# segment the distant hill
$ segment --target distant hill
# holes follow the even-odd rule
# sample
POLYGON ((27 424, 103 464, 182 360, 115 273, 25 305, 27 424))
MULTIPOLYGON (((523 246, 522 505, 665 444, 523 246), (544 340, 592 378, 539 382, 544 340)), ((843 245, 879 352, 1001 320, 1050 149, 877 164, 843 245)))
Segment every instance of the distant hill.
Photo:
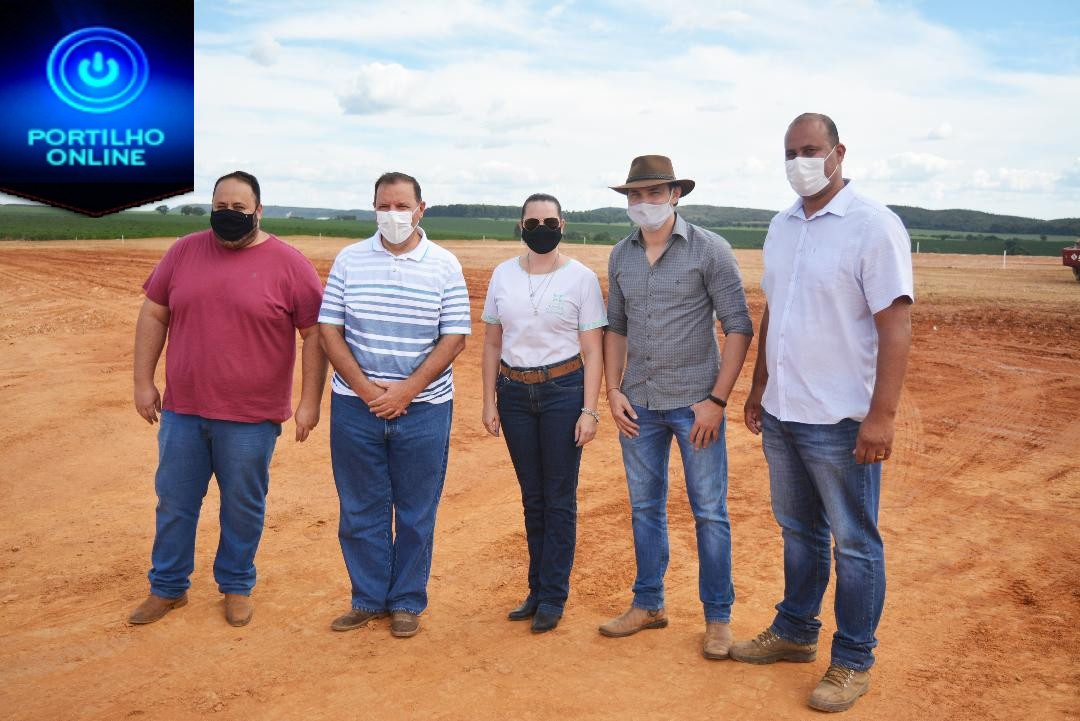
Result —
MULTIPOLYGON (((963 237, 980 234, 994 236, 1035 236, 1080 237, 1080 217, 1046 220, 960 209, 932 210, 912 206, 890 205, 910 230, 922 231, 921 235, 950 235, 963 237)), ((710 228, 746 228, 762 232, 777 211, 769 210, 695 204, 680 206, 680 212, 690 222, 710 228)), ((509 221, 511 229, 520 215, 520 206, 483 204, 430 205, 425 212, 428 218, 451 219, 509 221)), ((322 220, 373 223, 375 215, 373 210, 320 208, 268 205, 263 208, 267 220, 289 219, 311 221, 322 220)), ((622 227, 631 227, 624 207, 603 207, 590 210, 565 212, 566 219, 574 224, 608 224, 620 227, 607 229, 613 237, 624 234, 622 227)), ((152 211, 129 211, 111 216, 113 222, 105 225, 122 227, 124 218, 135 218, 145 213, 170 218, 189 215, 182 212, 183 208, 199 208, 205 216, 211 205, 194 203, 170 206, 166 217, 152 211)), ((0 205, 0 210, 22 214, 40 212, 73 222, 69 212, 30 204, 0 205)), ((0 237, 28 237, 15 235, 13 229, 0 229, 0 237)), ((29 228, 20 228, 19 233, 27 233, 29 228)), ((587 232, 603 232, 595 229, 587 232)))
POLYGON ((714 227, 740 225, 767 225, 777 211, 772 210, 753 209, 733 207, 702 205, 680 205, 680 212, 690 222, 695 224, 714 227))
MULTIPOLYGON (((908 228, 967 233, 976 233, 1080 236, 1080 217, 1048 220, 1002 215, 970 210, 930 210, 916 207, 895 205, 890 207, 903 221, 908 228)), ((707 227, 766 226, 777 211, 773 210, 704 205, 680 205, 680 212, 690 222, 707 227)), ((487 218, 515 220, 520 216, 520 206, 469 204, 454 204, 443 206, 430 206, 425 214, 434 217, 487 218)), ((591 210, 564 212, 566 220, 577 223, 627 223, 626 209, 622 207, 603 207, 591 210)))
POLYGON ((1016 216, 1000 215, 978 211, 957 209, 945 210, 931 210, 908 206, 889 206, 903 221, 908 228, 975 233, 1050 235, 1080 235, 1080 218, 1068 218, 1052 220, 1042 220, 1016 216))
POLYGON ((477 204, 452 204, 443 206, 437 205, 429 206, 425 212, 425 216, 436 217, 478 218, 495 219, 516 219, 520 217, 520 206, 477 204))
MULTIPOLYGON (((264 205, 263 217, 268 218, 334 219, 343 217, 347 219, 370 221, 375 219, 374 211, 353 209, 347 210, 334 209, 269 205, 264 205)), ((211 205, 202 203, 189 203, 170 207, 169 214, 182 214, 181 210, 185 207, 193 208, 198 207, 208 214, 211 209, 211 205)))
MULTIPOLYGON (((680 206, 680 210, 691 223, 710 226, 728 226, 736 224, 751 223, 767 224, 776 211, 702 205, 680 206)), ((520 217, 520 206, 473 204, 454 204, 442 206, 436 205, 428 208, 425 213, 428 217, 449 217, 472 218, 505 219, 515 220, 520 217)), ((604 207, 591 210, 579 211, 565 211, 564 215, 567 220, 574 223, 603 223, 628 224, 628 220, 625 207, 604 207)))

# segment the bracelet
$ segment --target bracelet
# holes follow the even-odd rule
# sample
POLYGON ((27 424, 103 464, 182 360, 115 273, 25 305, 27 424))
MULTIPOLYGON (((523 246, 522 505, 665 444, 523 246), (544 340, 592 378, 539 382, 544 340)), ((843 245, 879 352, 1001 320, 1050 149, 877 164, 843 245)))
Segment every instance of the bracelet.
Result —
POLYGON ((707 397, 707 399, 717 404, 722 408, 726 408, 727 402, 724 400, 710 393, 707 397))
POLYGON ((586 407, 582 407, 580 412, 588 415, 595 419, 598 424, 600 423, 600 417, 599 413, 595 410, 586 407))
POLYGON ((609 388, 606 392, 607 395, 610 395, 611 392, 621 392, 621 388, 609 388))

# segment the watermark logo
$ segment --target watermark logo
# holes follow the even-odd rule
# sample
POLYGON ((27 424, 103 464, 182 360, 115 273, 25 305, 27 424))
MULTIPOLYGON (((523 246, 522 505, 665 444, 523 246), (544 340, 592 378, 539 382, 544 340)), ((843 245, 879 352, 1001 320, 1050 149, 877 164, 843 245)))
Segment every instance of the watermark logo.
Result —
POLYGON ((3 193, 34 200, 97 217, 189 192, 194 188, 194 10, 189 0, 6 0, 0 3, 0 149, 0 204, 6 203, 3 193))
POLYGON ((76 109, 90 113, 109 113, 126 106, 139 97, 148 82, 149 64, 145 53, 138 43, 125 33, 106 27, 89 27, 67 34, 53 48, 47 63, 47 77, 52 90, 63 102, 76 109))

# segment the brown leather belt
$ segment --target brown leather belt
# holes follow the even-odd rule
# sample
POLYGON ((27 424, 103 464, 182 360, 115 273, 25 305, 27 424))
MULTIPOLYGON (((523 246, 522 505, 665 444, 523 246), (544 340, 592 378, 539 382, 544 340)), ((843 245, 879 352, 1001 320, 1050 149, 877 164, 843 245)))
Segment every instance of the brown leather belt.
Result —
POLYGON ((582 356, 578 355, 572 358, 562 362, 547 366, 535 368, 513 368, 507 365, 504 361, 500 360, 500 373, 512 380, 528 384, 536 384, 545 382, 552 379, 567 375, 584 367, 582 356))

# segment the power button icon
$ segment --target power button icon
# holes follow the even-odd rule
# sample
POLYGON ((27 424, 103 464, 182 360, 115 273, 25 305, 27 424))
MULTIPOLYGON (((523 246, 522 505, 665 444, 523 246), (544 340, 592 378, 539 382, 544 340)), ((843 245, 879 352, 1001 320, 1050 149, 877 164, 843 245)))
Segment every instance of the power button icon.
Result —
POLYGON ((52 90, 63 102, 81 111, 95 113, 108 113, 128 105, 140 95, 147 83, 149 67, 144 51, 131 37, 119 31, 104 27, 89 27, 71 33, 63 38, 55 45, 48 58, 47 75, 52 90))

